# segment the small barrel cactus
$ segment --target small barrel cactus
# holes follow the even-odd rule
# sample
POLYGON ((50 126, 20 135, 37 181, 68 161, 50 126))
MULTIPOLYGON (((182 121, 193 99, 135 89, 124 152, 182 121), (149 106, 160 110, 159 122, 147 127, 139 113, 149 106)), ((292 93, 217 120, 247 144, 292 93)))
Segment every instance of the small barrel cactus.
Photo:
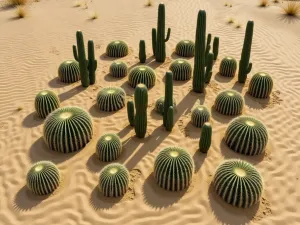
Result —
POLYGON ((176 49, 175 50, 176 54, 182 57, 193 57, 195 52, 195 45, 193 41, 189 40, 183 40, 181 41, 176 45, 176 49))
POLYGON ((205 106, 201 105, 196 107, 192 110, 191 121, 194 126, 199 127, 201 128, 204 124, 210 120, 210 113, 208 109, 205 106))
POLYGON ((215 101, 215 110, 224 115, 232 116, 241 114, 244 106, 244 100, 240 93, 236 92, 238 91, 230 90, 226 90, 218 94, 215 101))
POLYGON ((212 133, 212 128, 210 123, 208 122, 206 122, 202 127, 202 129, 199 144, 199 148, 200 152, 207 153, 211 145, 212 133))
POLYGON ((59 108, 60 104, 59 98, 57 96, 54 92, 47 90, 43 90, 36 95, 35 100, 35 109, 39 117, 44 118, 46 118, 49 113, 50 115, 50 113, 58 108, 59 108))
POLYGON ((110 73, 112 77, 116 77, 118 78, 127 76, 128 72, 128 68, 127 64, 121 61, 114 61, 110 66, 110 73))
POLYGON ((128 79, 129 85, 133 87, 134 88, 139 84, 141 83, 146 85, 148 89, 154 86, 156 81, 156 76, 155 72, 151 67, 145 66, 136 66, 130 71, 128 79))
POLYGON ((80 80, 80 71, 79 64, 77 61, 73 60, 67 60, 60 64, 59 68, 58 69, 58 76, 61 82, 66 83, 72 83, 76 82, 80 80))
POLYGON ((55 164, 49 161, 40 161, 36 163, 35 163, 28 172, 27 175, 27 185, 28 189, 32 191, 34 194, 39 195, 46 195, 52 193, 59 186, 60 180, 60 173, 58 169, 55 164))
POLYGON ((194 163, 192 158, 190 154, 184 149, 177 147, 168 147, 159 152, 155 160, 154 165, 154 175, 157 182, 159 186, 167 190, 172 191, 180 191, 188 187, 191 183, 194 169, 194 163))
POLYGON ((122 144, 120 139, 118 135, 110 133, 102 135, 97 143, 96 149, 96 153, 100 160, 106 162, 113 161, 117 159, 121 154, 122 150, 122 144))
POLYGON ((191 77, 192 71, 192 67, 190 63, 187 60, 183 59, 178 59, 171 63, 171 64, 169 68, 173 73, 173 79, 175 80, 182 81, 189 80, 191 77))
POLYGON ((249 85, 248 93, 252 96, 256 98, 262 98, 260 99, 268 98, 272 91, 273 85, 273 81, 271 77, 271 76, 266 73, 260 72, 261 73, 256 73, 252 78, 249 85))
POLYGON ((97 104, 100 110, 105 111, 109 111, 107 112, 113 111, 117 111, 119 110, 125 106, 125 99, 126 95, 125 91, 122 88, 118 87, 108 87, 101 90, 100 90, 97 96, 97 104))
POLYGON ((226 202, 236 207, 244 208, 248 208, 255 204, 260 200, 263 190, 263 182, 262 178, 260 174, 255 167, 248 162, 236 159, 231 159, 223 162, 217 169, 214 176, 213 183, 214 188, 217 194, 226 202))
POLYGON ((104 167, 100 173, 99 184, 99 188, 100 192, 102 192, 104 196, 109 197, 118 197, 123 196, 126 192, 128 188, 129 184, 129 180, 130 176, 129 172, 126 167, 121 164, 117 163, 113 163, 104 167))
MULTIPOLYGON (((155 106, 155 111, 162 115, 163 115, 164 111, 164 98, 165 100, 164 96, 162 97, 161 97, 156 101, 155 106)), ((174 98, 173 99, 173 107, 175 110, 176 106, 176 102, 174 98)))
POLYGON ((109 43, 106 49, 106 52, 107 56, 112 57, 123 57, 127 55, 129 51, 128 46, 125 42, 120 40, 116 40, 109 43))
POLYGON ((220 75, 228 77, 234 77, 237 69, 237 62, 234 58, 230 57, 226 57, 222 59, 219 70, 220 75))
POLYGON ((247 155, 255 155, 262 154, 265 150, 268 140, 268 134, 267 130, 265 126, 262 122, 258 120, 253 117, 245 116, 241 116, 231 121, 226 130, 224 139, 229 148, 236 152, 247 155))
POLYGON ((44 139, 49 148, 55 151, 65 153, 69 153, 73 152, 78 151, 84 147, 92 138, 93 134, 93 124, 91 116, 84 110, 78 107, 64 107, 56 110, 51 113, 46 119, 44 125, 43 133, 44 139))

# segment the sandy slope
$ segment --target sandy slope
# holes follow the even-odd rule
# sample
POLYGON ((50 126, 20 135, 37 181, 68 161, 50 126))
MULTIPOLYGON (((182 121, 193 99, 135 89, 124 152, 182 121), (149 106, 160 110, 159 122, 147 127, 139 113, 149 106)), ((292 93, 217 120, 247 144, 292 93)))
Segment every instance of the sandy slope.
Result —
POLYGON ((0 12, 0 165, 0 225, 39 224, 85 225, 100 224, 241 224, 250 223, 283 225, 281 224, 300 224, 299 193, 300 143, 299 139, 300 131, 299 119, 300 105, 300 67, 299 63, 300 41, 300 20, 291 20, 281 16, 279 8, 273 6, 263 9, 256 6, 256 2, 234 0, 232 8, 225 7, 223 1, 216 2, 193 0, 166 0, 167 26, 172 28, 171 40, 167 43, 168 57, 163 66, 154 62, 151 56, 151 27, 156 26, 157 6, 146 8, 143 1, 131 0, 117 0, 88 2, 89 9, 72 7, 72 1, 62 0, 52 1, 43 0, 30 6, 29 17, 23 20, 11 19, 14 11, 4 8, 0 12), (220 37, 220 50, 219 59, 214 67, 213 79, 205 96, 191 92, 191 81, 184 83, 174 82, 174 93, 177 103, 176 125, 172 133, 166 133, 162 127, 162 118, 153 111, 154 101, 164 93, 164 74, 173 58, 177 58, 172 53, 177 42, 182 39, 194 39, 197 11, 206 8, 208 17, 208 31, 220 37), (108 74, 111 61, 104 54, 106 44, 113 39, 121 39, 128 42, 131 48, 131 54, 124 59, 131 67, 138 64, 138 43, 141 38, 146 40, 148 55, 147 63, 156 69, 158 77, 156 86, 149 91, 148 124, 148 137, 142 140, 136 138, 132 129, 128 126, 126 109, 113 113, 99 112, 94 105, 97 92, 104 86, 120 86, 125 89, 128 99, 132 98, 133 90, 126 83, 127 79, 112 79, 108 74), (245 98, 246 105, 244 114, 255 116, 263 121, 269 130, 270 138, 266 155, 257 157, 247 157, 236 154, 227 148, 221 140, 230 118, 222 116, 212 109, 213 141, 212 147, 207 155, 197 153, 197 148, 200 131, 189 124, 190 111, 194 104, 201 103, 211 108, 217 93, 226 88, 232 88, 241 92, 245 98), (64 155, 47 150, 42 138, 42 121, 35 116, 33 103, 36 93, 43 89, 52 89, 58 94, 62 102, 62 106, 77 105, 89 111, 95 120, 95 138, 78 154, 64 155), (247 160, 256 166, 264 178, 265 187, 262 202, 248 210, 240 210, 223 203, 209 187, 216 167, 225 158, 238 158, 247 160), (246 94, 247 86, 243 87, 234 80, 224 79, 217 75, 220 59, 226 55, 231 55, 239 59, 242 46, 245 26, 248 19, 254 19, 255 27, 252 60, 254 66, 251 75, 259 71, 265 71, 272 75, 275 85, 270 102, 258 102, 246 94), (97 138, 105 132, 114 132, 120 135, 124 145, 123 156, 117 161, 125 164, 131 172, 131 188, 123 199, 106 199, 99 195, 96 188, 99 172, 106 164, 98 161, 94 155, 97 138), (176 145, 187 148, 195 160, 196 168, 193 184, 188 190, 177 193, 170 193, 158 188, 153 180, 152 172, 154 159, 161 148, 176 145), (75 32, 79 29, 83 30, 85 39, 92 38, 95 42, 99 66, 96 85, 83 89, 80 84, 66 85, 59 83, 57 79, 57 67, 63 60, 73 58, 71 47, 75 40, 75 32), (29 193, 24 185, 26 173, 32 164, 40 160, 51 160, 57 164, 63 175, 62 185, 53 195, 46 197, 36 197, 29 193), (244 25, 240 30, 231 25, 226 24, 226 19, 231 15, 244 25), (88 20, 88 10, 97 10, 100 19, 93 21, 88 20), (24 107, 22 111, 17 111, 17 107, 24 107))

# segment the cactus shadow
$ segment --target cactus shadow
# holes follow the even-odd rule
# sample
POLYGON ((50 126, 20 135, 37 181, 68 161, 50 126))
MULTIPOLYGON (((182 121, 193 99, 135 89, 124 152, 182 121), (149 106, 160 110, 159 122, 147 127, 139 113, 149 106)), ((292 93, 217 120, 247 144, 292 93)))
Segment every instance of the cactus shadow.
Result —
POLYGON ((106 61, 110 61, 111 62, 117 60, 119 60, 125 57, 111 57, 107 56, 107 55, 104 51, 104 53, 100 55, 100 60, 106 61))
POLYGON ((112 115, 118 112, 119 111, 114 111, 110 112, 102 111, 98 108, 97 104, 94 104, 91 108, 90 106, 89 112, 92 117, 101 118, 107 117, 112 115))
POLYGON ((130 124, 127 125, 127 126, 122 129, 122 130, 117 133, 117 134, 121 139, 125 137, 127 135, 133 130, 134 130, 134 127, 130 126, 130 124))
POLYGON ((265 99, 260 99, 252 97, 248 92, 249 91, 247 91, 244 96, 244 100, 246 105, 250 108, 252 109, 261 110, 266 106, 269 104, 270 100, 270 98, 269 97, 265 99))
POLYGON ((62 102, 69 99, 85 90, 87 88, 85 88, 80 85, 78 86, 77 86, 63 93, 59 94, 59 96, 58 96, 61 102, 62 102))
POLYGON ((123 77, 117 78, 119 77, 114 77, 110 74, 112 73, 106 73, 108 74, 104 75, 104 80, 108 82, 117 82, 123 80, 125 78, 127 77, 123 77))
MULTIPOLYGON (((180 86, 184 85, 190 81, 190 79, 188 80, 183 81, 175 80, 173 78, 173 86, 180 86)), ((163 83, 167 82, 166 81, 166 76, 165 73, 162 79, 163 83)))
POLYGON ((197 173, 199 171, 203 164, 208 154, 209 153, 203 153, 199 151, 201 150, 197 149, 194 154, 193 156, 193 160, 195 165, 195 173, 197 173))
POLYGON ((163 115, 159 114, 155 109, 154 107, 151 111, 150 115, 152 119, 157 120, 157 121, 160 120, 162 121, 163 119, 163 115))
POLYGON ((214 106, 212 106, 211 109, 211 115, 213 119, 221 123, 226 124, 230 122, 230 121, 238 116, 240 115, 234 116, 230 116, 224 115, 220 113, 217 111, 216 110, 214 106))
POLYGON ((92 191, 90 197, 89 202, 92 208, 97 211, 98 210, 108 210, 112 208, 113 206, 121 201, 123 197, 105 197, 99 190, 97 185, 92 191))
POLYGON ((113 162, 104 162, 100 160, 99 159, 96 153, 93 153, 89 158, 86 163, 86 166, 89 171, 93 173, 97 173, 101 171, 103 167, 113 162))
POLYGON ((13 4, 5 3, 5 2, 4 0, 1 4, 0 2, 0 11, 4 11, 8 10, 15 9, 16 6, 13 4))
POLYGON ((127 96, 132 96, 134 95, 134 91, 135 89, 129 85, 128 81, 126 80, 120 87, 124 90, 127 96))
POLYGON ((156 62, 155 58, 154 57, 152 61, 150 57, 148 61, 146 64, 146 66, 148 66, 152 68, 154 70, 160 66, 164 64, 164 62, 156 62))
POLYGON ((40 125, 44 122, 44 119, 40 118, 36 112, 33 112, 31 113, 24 118, 22 122, 23 127, 30 128, 36 127, 40 125))
POLYGON ((232 89, 238 91, 236 92, 242 93, 244 86, 245 88, 245 83, 240 83, 237 81, 236 81, 233 86, 232 89))
POLYGON ((190 120, 183 129, 184 129, 184 132, 188 138, 193 139, 195 140, 200 138, 201 132, 201 128, 195 126, 195 124, 194 126, 190 120))
POLYGON ((188 60, 194 58, 194 56, 192 57, 185 57, 177 55, 175 51, 173 51, 171 55, 171 58, 174 60, 180 59, 184 59, 188 60))
POLYGON ((220 82, 221 83, 227 83, 233 80, 234 78, 235 77, 230 77, 222 76, 219 72, 217 73, 216 73, 214 77, 216 81, 220 82))
POLYGON ((69 83, 65 83, 61 82, 59 78, 58 77, 54 77, 53 79, 48 82, 49 87, 54 88, 60 88, 70 85, 69 83))
POLYGON ((300 17, 298 16, 292 16, 285 14, 281 13, 283 14, 279 14, 277 17, 279 20, 285 23, 290 24, 295 24, 293 23, 298 22, 300 21, 300 17))

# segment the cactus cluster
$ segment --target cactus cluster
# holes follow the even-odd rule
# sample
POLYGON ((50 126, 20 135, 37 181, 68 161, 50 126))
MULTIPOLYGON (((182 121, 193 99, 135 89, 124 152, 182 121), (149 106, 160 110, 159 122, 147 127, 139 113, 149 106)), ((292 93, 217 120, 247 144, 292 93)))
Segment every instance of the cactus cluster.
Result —
POLYGON ((189 80, 191 77, 192 71, 192 67, 190 63, 187 60, 183 59, 178 59, 174 61, 173 60, 169 68, 171 72, 172 70, 173 75, 173 79, 178 81, 182 81, 189 80))
POLYGON ((250 155, 256 155, 264 153, 268 140, 268 133, 266 128, 264 124, 260 121, 253 117, 245 116, 241 116, 231 121, 226 130, 224 140, 228 147, 234 151, 241 154, 250 155))
POLYGON ((205 153, 207 153, 211 145, 212 135, 212 128, 210 123, 208 122, 207 122, 202 126, 201 137, 200 135, 199 148, 200 152, 205 153))
POLYGON ((129 85, 134 88, 139 84, 141 83, 146 85, 148 89, 154 86, 156 81, 156 76, 155 72, 151 67, 147 66, 135 66, 130 72, 128 78, 129 85))
POLYGON ((236 72, 237 67, 237 63, 235 59, 232 57, 226 57, 222 59, 219 70, 220 75, 228 77, 234 77, 236 72))
MULTIPOLYGON (((140 138, 144 138, 146 134, 147 128, 147 116, 148 96, 148 91, 147 87, 143 84, 138 84, 135 89, 134 95, 135 107, 134 125, 136 136, 140 138)), ((132 114, 131 117, 132 119, 132 114)))
POLYGON ((66 83, 72 83, 76 82, 80 80, 80 71, 79 64, 77 61, 73 60, 67 60, 63 62, 62 62, 59 67, 58 70, 58 76, 61 82, 66 83))
POLYGON ((250 81, 248 92, 250 95, 256 98, 259 98, 264 99, 269 97, 272 91, 273 87, 273 81, 271 77, 271 76, 266 73, 261 72, 255 74, 250 81))
POLYGON ((110 42, 107 46, 106 51, 107 56, 112 57, 123 57, 127 55, 129 51, 128 46, 125 42, 120 40, 110 42))
POLYGON ((107 162, 116 160, 121 155, 122 149, 122 144, 120 139, 118 135, 111 133, 107 133, 100 137, 100 138, 97 143, 96 149, 96 153, 98 157, 101 161, 107 162))
POLYGON ((92 138, 93 134, 93 124, 91 116, 87 112, 82 109, 78 107, 63 107, 56 110, 49 114, 45 121, 43 131, 44 140, 50 149, 58 152, 67 153, 78 151, 84 147, 92 138))
POLYGON ((26 184, 29 190, 31 190, 34 194, 39 195, 46 195, 52 193, 59 186, 60 180, 60 173, 58 169, 55 164, 49 161, 39 161, 34 164, 28 172, 27 175, 27 179, 26 177, 27 182, 26 184))
POLYGON ((104 167, 100 173, 99 181, 99 185, 98 186, 100 191, 104 196, 109 197, 120 197, 124 195, 128 189, 130 176, 129 172, 126 167, 121 164, 117 163, 113 163, 104 167))
POLYGON ((154 175, 157 182, 159 186, 167 190, 172 191, 180 191, 188 187, 191 183, 194 169, 194 163, 192 158, 190 154, 184 149, 177 147, 168 147, 159 152, 155 160, 154 165, 154 175))
POLYGON ((178 42, 175 49, 175 53, 180 56, 183 57, 193 57, 195 53, 195 45, 193 41, 189 40, 183 40, 179 42, 178 42))
POLYGON ((37 113, 40 118, 46 118, 50 113, 60 107, 60 103, 59 99, 55 93, 49 90, 43 90, 36 95, 35 100, 35 109, 37 113))
MULTIPOLYGON (((155 111, 162 115, 164 114, 164 103, 165 97, 163 96, 161 97, 156 101, 155 106, 155 111)), ((176 102, 174 98, 173 99, 173 107, 174 111, 176 107, 176 102)))
POLYGON ((236 91, 232 90, 225 90, 218 94, 218 95, 215 100, 215 104, 214 104, 216 111, 224 115, 233 116, 241 114, 243 110, 244 104, 244 100, 240 93, 236 91))
POLYGON ((124 90, 122 88, 118 87, 108 87, 100 90, 97 96, 97 106, 98 106, 100 110, 105 111, 111 112, 112 111, 117 111, 124 107, 125 106, 125 102, 126 94, 124 90))
POLYGON ((201 128, 204 124, 204 123, 209 122, 210 118, 210 113, 208 109, 205 106, 201 105, 196 107, 192 110, 191 120, 192 124, 197 127, 201 128))
POLYGON ((248 162, 236 159, 227 160, 219 165, 215 173, 213 181, 213 185, 216 192, 224 201, 236 207, 244 208, 248 208, 252 206, 257 203, 260 199, 263 191, 263 182, 262 178, 260 174, 255 167, 248 162))

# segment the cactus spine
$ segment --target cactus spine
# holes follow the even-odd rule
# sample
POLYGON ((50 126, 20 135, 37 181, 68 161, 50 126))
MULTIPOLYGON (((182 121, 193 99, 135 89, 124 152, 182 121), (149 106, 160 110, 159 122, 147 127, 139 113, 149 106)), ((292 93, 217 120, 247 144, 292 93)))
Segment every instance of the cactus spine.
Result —
POLYGON ((208 122, 206 122, 203 126, 202 128, 200 140, 199 144, 199 148, 200 152, 205 153, 208 151, 211 145, 212 133, 212 128, 210 123, 208 122))
POLYGON ((249 74, 252 68, 252 63, 250 63, 250 59, 251 49, 253 34, 254 22, 252 21, 248 21, 247 25, 246 30, 243 47, 241 55, 241 59, 239 63, 239 67, 238 80, 239 83, 245 83, 247 76, 248 72, 249 74))
POLYGON ((173 73, 171 72, 166 72, 165 91, 164 111, 163 118, 163 124, 166 128, 168 113, 168 111, 170 106, 173 106, 173 73))
POLYGON ((215 37, 213 43, 213 47, 214 61, 217 59, 219 51, 219 37, 215 37))
POLYGON ((134 105, 133 100, 132 102, 131 100, 127 102, 127 112, 128 118, 130 125, 130 126, 134 126, 134 105))
POLYGON ((94 42, 91 40, 89 40, 88 43, 88 64, 89 76, 90 84, 95 84, 96 79, 95 72, 97 68, 97 60, 95 59, 94 48, 94 42))
POLYGON ((167 131, 172 131, 174 124, 174 110, 173 106, 170 106, 168 110, 167 115, 166 127, 167 131))
POLYGON ((147 116, 148 96, 148 91, 147 87, 143 84, 138 84, 135 89, 134 96, 136 113, 134 123, 135 128, 136 136, 140 138, 144 138, 146 134, 147 126, 147 116))
POLYGON ((145 63, 146 59, 146 47, 145 42, 144 40, 140 40, 139 47, 139 57, 140 63, 145 63))

